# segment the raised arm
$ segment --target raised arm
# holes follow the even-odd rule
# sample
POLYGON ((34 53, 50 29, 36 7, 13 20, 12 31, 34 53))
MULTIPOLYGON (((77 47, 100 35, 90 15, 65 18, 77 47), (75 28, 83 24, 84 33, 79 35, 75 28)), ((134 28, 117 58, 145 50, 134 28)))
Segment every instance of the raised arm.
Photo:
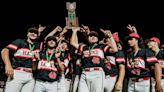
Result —
POLYGON ((38 32, 39 32, 38 36, 40 37, 42 31, 44 31, 46 27, 41 25, 40 23, 39 25, 38 32))
POLYGON ((73 27, 72 30, 73 32, 71 38, 71 45, 75 47, 77 50, 79 47, 78 39, 77 35, 77 31, 81 30, 80 29, 79 27, 73 27))
POLYGON ((115 41, 110 30, 106 30, 100 29, 100 32, 101 30, 104 34, 105 35, 108 37, 106 40, 109 41, 110 44, 108 44, 111 48, 108 50, 112 53, 118 52, 118 49, 115 41))
POLYGON ((45 41, 47 38, 47 37, 52 36, 57 32, 61 32, 62 30, 63 29, 59 26, 56 27, 56 28, 45 37, 45 41))
POLYGON ((137 33, 137 30, 135 26, 131 26, 129 23, 127 27, 128 31, 130 31, 130 33, 134 33, 132 32, 137 33))

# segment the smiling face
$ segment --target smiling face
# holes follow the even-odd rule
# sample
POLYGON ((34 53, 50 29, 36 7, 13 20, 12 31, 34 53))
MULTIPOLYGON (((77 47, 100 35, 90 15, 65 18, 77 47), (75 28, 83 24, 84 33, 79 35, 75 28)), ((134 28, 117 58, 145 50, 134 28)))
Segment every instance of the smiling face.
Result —
POLYGON ((38 31, 36 30, 30 30, 29 32, 28 30, 27 37, 28 39, 32 40, 36 40, 38 37, 38 31))
POLYGON ((89 36, 88 39, 89 43, 93 44, 98 42, 98 37, 97 37, 93 35, 89 36))
POLYGON ((154 41, 149 41, 147 44, 148 48, 152 49, 157 43, 154 41))
POLYGON ((56 43, 55 40, 51 39, 52 40, 48 40, 47 43, 47 47, 50 48, 55 48, 56 47, 56 43))
POLYGON ((69 48, 68 47, 68 43, 64 42, 62 42, 60 46, 60 50, 63 52, 68 50, 69 48))

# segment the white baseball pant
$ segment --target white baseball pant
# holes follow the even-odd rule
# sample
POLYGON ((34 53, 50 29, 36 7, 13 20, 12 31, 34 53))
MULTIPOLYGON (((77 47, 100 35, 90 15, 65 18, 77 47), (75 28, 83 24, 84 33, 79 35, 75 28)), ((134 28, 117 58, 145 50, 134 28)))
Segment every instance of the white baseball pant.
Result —
POLYGON ((21 70, 14 70, 14 75, 12 80, 10 77, 9 77, 6 83, 5 92, 33 92, 34 87, 35 83, 32 73, 23 71, 21 70))
POLYGON ((103 70, 94 70, 93 68, 93 71, 86 71, 82 70, 84 71, 82 72, 79 84, 78 92, 104 92, 104 85, 105 75, 103 70))

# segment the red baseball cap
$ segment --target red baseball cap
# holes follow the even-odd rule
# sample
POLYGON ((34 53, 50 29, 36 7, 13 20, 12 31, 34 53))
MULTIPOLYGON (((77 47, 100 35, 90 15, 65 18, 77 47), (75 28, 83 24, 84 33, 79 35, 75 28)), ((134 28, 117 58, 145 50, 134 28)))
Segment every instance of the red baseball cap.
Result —
POLYGON ((131 33, 124 39, 135 38, 139 39, 141 37, 136 33, 131 33))
POLYGON ((150 41, 154 41, 158 43, 159 44, 160 44, 160 40, 156 37, 152 37, 151 39, 150 37, 150 41))
POLYGON ((119 37, 117 32, 115 32, 114 34, 113 32, 113 37, 116 42, 119 42, 119 37))

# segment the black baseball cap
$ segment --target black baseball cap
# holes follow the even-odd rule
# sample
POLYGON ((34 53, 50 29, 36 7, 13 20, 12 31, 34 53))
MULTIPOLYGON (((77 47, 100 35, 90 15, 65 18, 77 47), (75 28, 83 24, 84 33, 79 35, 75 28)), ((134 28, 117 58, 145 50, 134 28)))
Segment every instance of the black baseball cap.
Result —
POLYGON ((55 41, 56 42, 57 41, 55 36, 49 36, 48 38, 47 36, 46 42, 50 41, 51 40, 55 41))
POLYGON ((92 31, 87 35, 90 36, 94 36, 98 37, 98 33, 96 31, 92 31))
POLYGON ((32 32, 36 34, 38 34, 39 33, 37 28, 33 27, 30 28, 26 31, 28 32, 32 32))

